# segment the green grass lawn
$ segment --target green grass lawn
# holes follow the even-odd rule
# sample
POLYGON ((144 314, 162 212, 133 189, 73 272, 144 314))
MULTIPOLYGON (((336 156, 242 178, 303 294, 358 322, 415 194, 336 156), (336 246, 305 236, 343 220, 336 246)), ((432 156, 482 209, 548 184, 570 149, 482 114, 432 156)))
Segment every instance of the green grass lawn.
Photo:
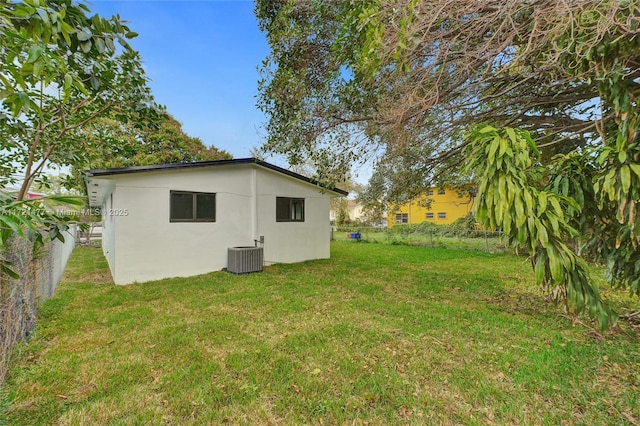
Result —
MULTIPOLYGON (((429 232, 410 232, 404 233, 389 231, 385 231, 371 232, 365 228, 361 233, 361 242, 368 243, 388 244, 395 245, 413 245, 434 248, 461 249, 471 251, 484 251, 494 253, 505 253, 509 250, 504 239, 496 232, 487 232, 486 239, 482 232, 484 231, 476 231, 471 237, 472 231, 459 230, 449 231, 445 229, 435 227, 429 232)), ((348 237, 349 232, 335 231, 333 235, 334 239, 338 241, 350 241, 348 237)))
POLYGON ((120 287, 112 285, 101 249, 76 248, 64 279, 55 296, 43 305, 37 332, 28 344, 21 346, 2 395, 6 423, 19 425, 150 424, 508 424, 637 424, 640 420, 640 338, 627 329, 600 338, 584 325, 573 326, 556 306, 548 304, 535 287, 528 262, 521 258, 477 252, 335 241, 332 245, 332 259, 267 267, 264 273, 236 276, 221 272, 120 287))

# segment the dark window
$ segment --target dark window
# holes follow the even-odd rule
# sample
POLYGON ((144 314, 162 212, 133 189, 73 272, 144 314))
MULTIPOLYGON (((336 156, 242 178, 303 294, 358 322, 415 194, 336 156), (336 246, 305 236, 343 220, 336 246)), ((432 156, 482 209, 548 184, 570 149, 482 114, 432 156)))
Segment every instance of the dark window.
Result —
POLYGON ((439 188, 438 190, 438 194, 440 195, 444 195, 445 193, 445 189, 443 188, 439 188))
POLYGON ((432 212, 427 212, 426 215, 426 219, 433 219, 434 217, 434 213, 432 212))
POLYGON ((198 220, 215 221, 215 194, 205 193, 195 193, 196 201, 196 219, 198 220))
POLYGON ((428 189, 426 193, 427 196, 433 196, 434 194, 434 193, 433 189, 428 189))
POLYGON ((438 218, 441 219, 446 219, 446 212, 438 212, 438 218))
POLYGON ((215 222, 215 193, 186 192, 184 191, 170 191, 170 222, 215 222))
POLYGON ((300 198, 276 197, 276 222, 304 222, 305 218, 304 207, 304 199, 300 198))
POLYGON ((400 214, 396 214, 396 223, 400 224, 403 223, 408 223, 408 213, 398 213, 400 214))

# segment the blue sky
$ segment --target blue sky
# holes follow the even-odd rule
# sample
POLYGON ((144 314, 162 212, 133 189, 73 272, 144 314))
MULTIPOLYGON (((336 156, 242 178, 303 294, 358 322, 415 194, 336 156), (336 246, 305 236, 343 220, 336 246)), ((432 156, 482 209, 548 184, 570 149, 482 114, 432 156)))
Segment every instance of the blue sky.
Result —
POLYGON ((251 148, 262 143, 263 133, 260 129, 266 118, 256 107, 257 82, 259 77, 257 69, 269 51, 264 35, 258 30, 253 1, 141 1, 94 1, 88 3, 92 11, 106 17, 119 14, 139 36, 131 41, 132 46, 140 52, 156 101, 166 106, 169 113, 183 124, 183 129, 188 135, 201 138, 206 145, 213 145, 229 152, 236 158, 249 157, 251 148))

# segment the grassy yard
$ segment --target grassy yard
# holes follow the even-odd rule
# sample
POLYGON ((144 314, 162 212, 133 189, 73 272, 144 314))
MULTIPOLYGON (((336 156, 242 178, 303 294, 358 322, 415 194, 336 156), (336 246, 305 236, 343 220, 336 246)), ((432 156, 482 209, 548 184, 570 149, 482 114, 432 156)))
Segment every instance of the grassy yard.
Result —
MULTIPOLYGON (((444 230, 435 228, 430 232, 396 233, 391 231, 383 232, 372 232, 365 230, 361 232, 361 242, 370 243, 398 245, 411 245, 435 248, 458 249, 473 251, 484 251, 494 253, 504 253, 510 250, 503 239, 497 232, 488 232, 486 237, 481 234, 471 237, 463 234, 467 231, 460 231, 458 236, 450 235, 444 230)), ((349 241, 348 232, 340 232, 336 231, 333 235, 335 240, 340 241, 349 241)))
POLYGON ((574 326, 536 291, 528 263, 517 257, 475 252, 335 241, 332 245, 332 259, 268 267, 264 273, 241 276, 219 273, 119 287, 112 285, 100 249, 80 248, 75 250, 64 281, 54 298, 44 304, 37 332, 28 345, 22 346, 1 398, 6 422, 13 425, 100 424, 380 424, 637 424, 640 420, 640 342, 637 334, 624 330, 600 340, 585 326, 574 326))

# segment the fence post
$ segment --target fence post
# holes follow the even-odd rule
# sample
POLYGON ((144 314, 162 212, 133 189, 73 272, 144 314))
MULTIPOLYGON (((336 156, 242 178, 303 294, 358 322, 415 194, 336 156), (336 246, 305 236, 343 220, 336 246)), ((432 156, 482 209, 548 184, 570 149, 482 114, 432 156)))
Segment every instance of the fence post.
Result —
POLYGON ((54 262, 56 261, 56 257, 54 252, 56 248, 55 245, 55 241, 50 241, 49 246, 48 273, 47 298, 52 297, 54 289, 55 273, 55 266, 54 262))
POLYGON ((485 241, 486 251, 489 252, 490 252, 489 247, 488 241, 488 237, 486 228, 485 227, 484 233, 485 237, 485 241))

